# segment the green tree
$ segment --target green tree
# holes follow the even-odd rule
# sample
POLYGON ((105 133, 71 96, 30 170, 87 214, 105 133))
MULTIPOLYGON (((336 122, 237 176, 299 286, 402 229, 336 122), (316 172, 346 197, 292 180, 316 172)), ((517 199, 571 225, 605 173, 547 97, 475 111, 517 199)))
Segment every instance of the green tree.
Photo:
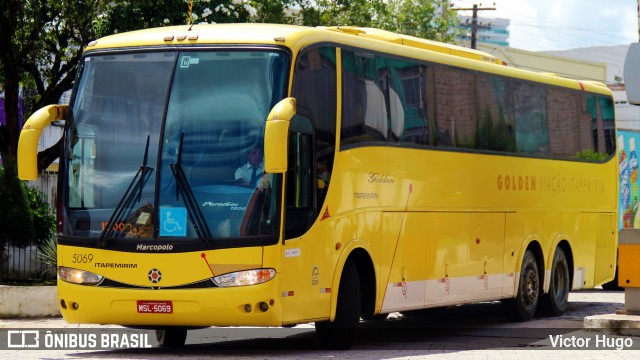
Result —
MULTIPOLYGON (((20 86, 27 95, 24 105, 27 117, 33 110, 58 102, 62 94, 71 88, 84 46, 92 40, 110 34, 144 28, 186 24, 189 0, 0 0, 0 78, 5 94, 6 126, 0 127, 0 154, 9 168, 15 163, 19 133, 18 103, 20 86)), ((446 41, 452 39, 451 24, 457 19, 451 11, 441 13, 438 0, 194 0, 192 4, 191 23, 261 22, 288 23, 314 26, 347 25, 374 27, 427 38, 446 41)), ((38 169, 45 169, 59 154, 60 142, 38 154, 38 169)), ((14 173, 6 170, 5 177, 14 173)))
POLYGON ((292 24, 296 24, 295 12, 292 6, 294 6, 296 2, 295 0, 272 0, 258 1, 254 0, 250 2, 250 6, 254 8, 256 13, 250 18, 250 22, 267 23, 292 24))
POLYGON ((26 246, 35 242, 35 232, 33 226, 33 218, 26 194, 26 190, 23 182, 17 179, 17 174, 16 163, 11 159, 3 159, 3 166, 0 170, 0 198, 3 202, 0 206, 0 238, 0 250, 7 244, 14 246, 26 246))
POLYGON ((348 25, 364 27, 372 27, 399 33, 438 41, 451 42, 454 38, 453 25, 458 21, 457 14, 446 6, 447 2, 440 0, 319 0, 315 1, 305 0, 298 0, 295 5, 300 9, 297 23, 310 26, 335 26, 348 25))
POLYGON ((391 31, 437 41, 446 42, 452 42, 454 38, 454 25, 459 20, 456 12, 442 6, 445 2, 438 0, 388 0, 387 11, 384 13, 388 16, 382 21, 381 28, 391 31))
MULTIPOLYGON (((19 91, 21 84, 26 94, 34 94, 25 101, 25 115, 40 107, 58 102, 62 94, 71 88, 82 50, 90 40, 115 33, 151 27, 186 24, 189 0, 0 0, 0 72, 0 77, 5 93, 5 108, 8 124, 0 129, 0 154, 4 157, 16 155, 19 132, 18 105, 19 91)), ((291 23, 314 26, 325 25, 350 25, 379 28, 437 40, 450 41, 453 37, 450 25, 457 19, 451 11, 440 12, 441 0, 205 0, 193 0, 191 17, 192 23, 260 22, 291 23)), ((38 167, 43 170, 59 155, 59 146, 48 148, 39 155, 38 167)))
MULTIPOLYGON (((33 94, 24 104, 26 117, 34 110, 49 104, 57 103, 63 93, 71 88, 82 52, 87 43, 99 37, 121 32, 150 27, 187 24, 188 0, 112 0, 0 0, 0 69, 2 73, 0 77, 5 93, 5 108, 7 125, 0 127, 0 155, 4 158, 16 157, 19 131, 18 105, 20 86, 25 93, 33 94)), ((252 2, 239 0, 194 0, 192 11, 193 23, 212 22, 251 22, 251 16, 257 15, 252 2)), ((59 143, 38 155, 38 169, 45 169, 59 154, 59 143)), ((261 8, 268 12, 278 8, 270 5, 287 1, 270 0, 261 8)), ((263 19, 274 19, 278 17, 262 15, 263 19)))
MULTIPOLYGON (((93 24, 96 32, 97 37, 134 30, 156 27, 187 24, 188 16, 189 0, 134 0, 124 1, 109 1, 104 10, 93 24)), ((219 23, 250 22, 252 16, 257 13, 251 2, 247 0, 192 0, 191 23, 195 24, 204 23, 219 23)), ((264 3, 270 4, 277 1, 271 0, 264 3)))
MULTIPOLYGON (((7 124, 0 129, 0 153, 5 161, 16 156, 19 133, 18 102, 20 87, 35 95, 24 104, 26 116, 33 110, 48 104, 57 103, 64 92, 71 88, 83 46, 96 36, 92 28, 93 21, 102 10, 104 1, 96 0, 65 0, 61 1, 47 0, 0 0, 0 66, 5 94, 5 109, 7 124)), ((52 160, 57 156, 57 149, 52 160)))
MULTIPOLYGON (((5 95, 6 126, 0 126, 0 153, 5 167, 0 172, 0 220, 0 244, 26 245, 38 240, 42 242, 50 238, 55 221, 47 208, 43 207, 41 195, 26 190, 24 184, 17 179, 16 160, 19 132, 18 103, 21 86, 24 96, 25 116, 46 105, 58 103, 63 93, 71 88, 83 49, 91 40, 110 34, 152 27, 186 24, 189 0, 0 0, 0 79, 5 95)), ((451 26, 457 19, 454 13, 440 10, 441 0, 192 0, 190 21, 195 24, 205 23, 255 22, 286 23, 313 26, 349 25, 378 28, 441 41, 452 41, 451 26)), ((58 157, 61 141, 38 154, 38 168, 42 170, 58 157)))
MULTIPOLYGON (((28 188, 23 181, 18 180, 15 160, 3 160, 3 166, 0 170, 0 198, 2 202, 0 208, 0 249, 4 249, 6 245, 21 247, 36 244, 39 248, 46 247, 54 237, 56 224, 54 216, 49 205, 45 200, 44 195, 41 191, 28 188)), ((0 255, 0 267, 3 259, 0 255)))
POLYGON ((42 191, 26 186, 25 191, 26 195, 32 215, 33 220, 34 242, 38 247, 42 247, 46 243, 53 238, 56 227, 56 219, 49 204, 46 200, 45 194, 42 191))
MULTIPOLYGON (((316 0, 314 15, 317 10, 317 15, 309 17, 309 20, 317 20, 319 23, 305 23, 305 25, 344 26, 348 25, 352 26, 371 27, 381 27, 383 21, 391 16, 387 13, 388 9, 387 1, 383 0, 316 0)), ((313 6, 308 3, 307 6, 313 6)))

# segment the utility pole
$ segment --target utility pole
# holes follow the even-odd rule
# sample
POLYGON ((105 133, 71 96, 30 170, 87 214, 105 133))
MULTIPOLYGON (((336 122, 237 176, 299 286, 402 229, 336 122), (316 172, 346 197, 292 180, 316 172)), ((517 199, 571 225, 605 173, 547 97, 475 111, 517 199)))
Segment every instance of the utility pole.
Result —
MULTIPOLYGON (((496 10, 496 7, 479 7, 475 3, 472 8, 452 8, 452 10, 458 10, 456 11, 467 10, 471 10, 473 11, 471 27, 471 48, 476 50, 477 42, 477 33, 479 28, 485 28, 489 30, 490 26, 480 25, 478 23, 478 11, 483 10, 496 10)), ((640 0, 638 0, 639 4, 640 7, 640 0)), ((640 22, 640 16, 639 19, 640 22)))

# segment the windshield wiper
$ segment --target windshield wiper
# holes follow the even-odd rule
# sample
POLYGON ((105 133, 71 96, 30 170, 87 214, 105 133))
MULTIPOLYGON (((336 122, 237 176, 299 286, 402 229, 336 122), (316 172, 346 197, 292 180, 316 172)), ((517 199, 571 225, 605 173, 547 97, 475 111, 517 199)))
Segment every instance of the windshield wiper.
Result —
POLYGON ((181 133, 176 162, 169 165, 176 181, 176 201, 180 195, 181 196, 186 206, 188 214, 192 221, 197 236, 208 246, 211 234, 205 219, 199 207, 194 194, 182 167, 182 152, 184 137, 184 133, 181 133))
POLYGON ((122 197, 117 205, 108 221, 106 226, 102 232, 98 242, 98 246, 104 246, 107 240, 111 235, 114 226, 117 220, 120 219, 123 214, 135 201, 138 202, 141 200, 143 189, 150 176, 151 172, 155 170, 147 165, 150 140, 150 135, 148 134, 142 163, 122 197))

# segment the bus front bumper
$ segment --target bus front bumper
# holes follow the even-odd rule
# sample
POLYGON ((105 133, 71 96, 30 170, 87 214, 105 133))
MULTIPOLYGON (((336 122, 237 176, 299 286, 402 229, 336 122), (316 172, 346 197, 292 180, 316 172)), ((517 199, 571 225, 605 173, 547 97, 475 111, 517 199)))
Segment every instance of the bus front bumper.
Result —
POLYGON ((197 289, 130 289, 99 287, 74 284, 58 280, 58 300, 61 313, 67 322, 81 324, 112 324, 134 326, 195 326, 282 326, 282 310, 277 291, 277 281, 274 279, 269 282, 257 285, 241 287, 197 289))

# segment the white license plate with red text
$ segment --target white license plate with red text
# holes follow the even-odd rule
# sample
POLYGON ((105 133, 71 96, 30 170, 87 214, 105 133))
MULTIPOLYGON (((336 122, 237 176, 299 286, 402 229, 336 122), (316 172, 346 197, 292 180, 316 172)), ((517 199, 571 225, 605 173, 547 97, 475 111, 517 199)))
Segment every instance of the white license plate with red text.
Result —
POLYGON ((137 300, 137 313, 163 313, 167 314, 173 312, 173 308, 172 301, 147 301, 137 300))

